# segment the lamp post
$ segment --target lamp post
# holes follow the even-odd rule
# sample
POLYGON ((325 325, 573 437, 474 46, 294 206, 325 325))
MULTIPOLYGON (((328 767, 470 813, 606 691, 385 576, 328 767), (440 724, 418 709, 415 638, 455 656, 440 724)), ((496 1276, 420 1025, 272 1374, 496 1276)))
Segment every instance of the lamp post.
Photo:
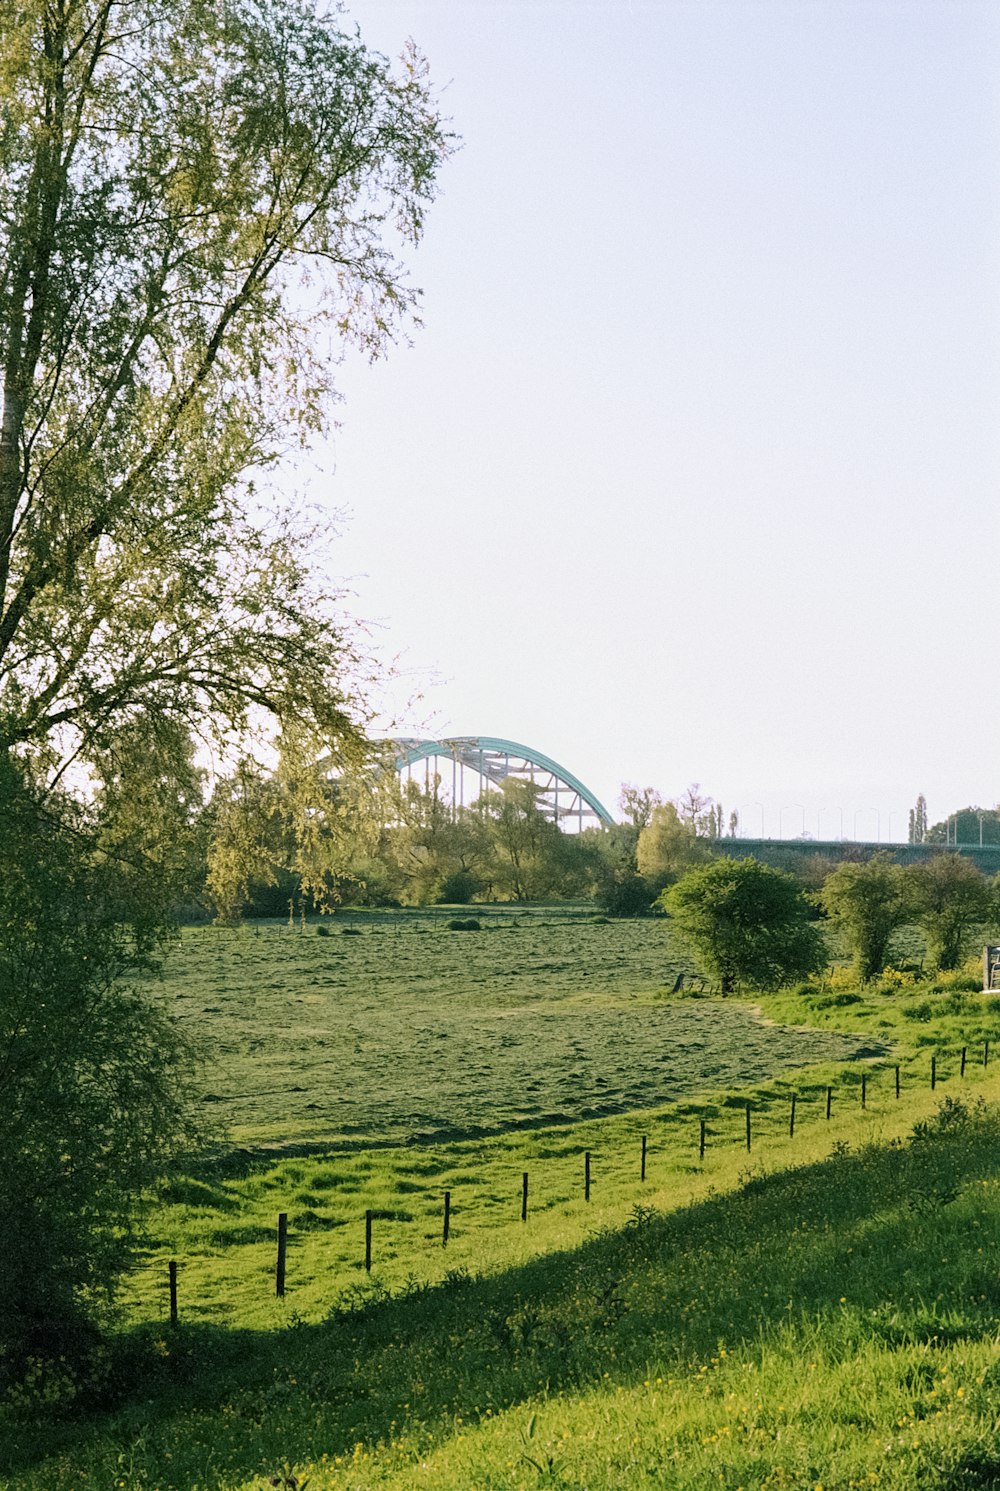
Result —
MULTIPOLYGON (((739 810, 741 824, 743 820, 743 812, 745 807, 756 808, 760 811, 760 838, 764 839, 764 810, 761 802, 753 801, 740 806, 739 810)), ((748 837, 744 832, 741 837, 748 837)))
POLYGON ((800 811, 801 815, 801 832, 804 833, 805 829, 805 811, 803 805, 799 804, 786 804, 781 807, 779 813, 779 839, 783 838, 783 815, 786 809, 796 809, 800 811))
POLYGON ((860 814, 870 812, 875 813, 876 825, 876 842, 880 842, 880 811, 876 808, 871 809, 861 809, 855 810, 854 819, 853 835, 856 843, 858 838, 857 831, 857 819, 860 814))
POLYGON ((844 815, 842 805, 835 808, 819 809, 817 813, 817 838, 822 839, 821 821, 824 813, 838 812, 839 816, 839 840, 843 842, 844 834, 844 815))

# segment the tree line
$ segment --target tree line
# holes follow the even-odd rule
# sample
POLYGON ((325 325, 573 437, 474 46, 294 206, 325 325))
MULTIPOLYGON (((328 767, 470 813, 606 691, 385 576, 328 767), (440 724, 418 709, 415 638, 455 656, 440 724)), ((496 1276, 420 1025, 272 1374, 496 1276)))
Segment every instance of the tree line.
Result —
POLYGON ((741 987, 765 989, 784 986, 819 973, 830 964, 832 950, 821 925, 825 921, 851 956, 857 982, 866 984, 884 972, 891 956, 894 934, 907 923, 918 927, 926 945, 922 971, 939 973, 957 969, 990 929, 1000 925, 1000 875, 990 880, 965 856, 945 851, 918 864, 902 867, 883 851, 866 860, 841 863, 828 873, 817 891, 810 892, 790 873, 755 860, 720 857, 686 872, 659 895, 658 902, 702 969, 727 993, 741 987))

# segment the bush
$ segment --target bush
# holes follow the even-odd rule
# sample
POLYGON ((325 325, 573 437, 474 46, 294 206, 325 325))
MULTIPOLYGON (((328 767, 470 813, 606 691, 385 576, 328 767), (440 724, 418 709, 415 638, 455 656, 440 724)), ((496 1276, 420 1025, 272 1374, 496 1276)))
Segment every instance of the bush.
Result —
POLYGON ((905 871, 885 854, 877 854, 867 862, 844 862, 826 878, 820 898, 823 908, 843 935, 853 954, 856 977, 866 983, 880 973, 886 965, 893 933, 906 920, 909 907, 905 871))
POLYGON ((654 896, 653 887, 644 877, 633 871, 624 869, 606 877, 596 893, 595 901, 607 917, 628 918, 648 915, 654 896))
POLYGON ((95 838, 81 812, 49 796, 40 804, 9 763, 0 762, 0 818, 4 831, 4 868, 0 880, 0 1208, 5 1224, 4 1264, 0 1280, 0 1378, 16 1374, 28 1360, 68 1358, 91 1346, 95 1327, 139 1239, 140 1198, 187 1135, 187 1060, 175 1027, 147 990, 133 987, 129 978, 146 971, 165 930, 155 898, 141 905, 133 866, 124 878, 97 852, 95 838))
POLYGON ((466 919, 454 918, 448 921, 446 925, 448 930, 457 931, 481 931, 481 925, 479 921, 473 918, 466 919))
POLYGON ((470 903, 481 888, 478 878, 468 869, 460 869, 447 876, 439 885, 435 899, 438 904, 447 904, 458 905, 470 903))
POLYGON ((741 985, 757 988, 782 986, 819 970, 827 961, 821 935, 810 919, 810 904, 792 875, 750 858, 739 860, 721 858, 691 871, 661 894, 660 900, 672 918, 672 927, 688 946, 702 970, 720 982, 724 994, 741 985))
POLYGON ((968 858, 957 853, 937 855, 908 869, 906 873, 912 911, 926 938, 928 958, 934 968, 945 972, 957 969, 974 942, 982 923, 990 918, 993 907, 992 887, 987 879, 968 858))

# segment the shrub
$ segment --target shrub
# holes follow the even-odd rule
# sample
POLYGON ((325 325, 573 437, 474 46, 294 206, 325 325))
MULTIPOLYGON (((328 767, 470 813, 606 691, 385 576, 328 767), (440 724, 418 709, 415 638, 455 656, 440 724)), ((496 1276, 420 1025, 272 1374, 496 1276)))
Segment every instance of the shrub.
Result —
POLYGON ((453 918, 446 923, 448 930, 456 931, 481 931, 481 925, 479 921, 473 918, 464 919, 460 918, 453 918))
POLYGON ((452 904, 457 905, 470 903, 481 888, 480 880, 470 870, 462 868, 448 875, 440 884, 435 898, 438 904, 452 904))
POLYGON ((647 879, 627 867, 605 877, 600 884, 595 899, 597 904, 607 917, 628 918, 648 915, 653 897, 653 887, 647 879))
POLYGON ((867 862, 844 862, 826 878, 820 898, 823 908, 843 935, 853 954, 856 977, 866 983, 881 972, 887 962, 892 935, 907 918, 909 906, 905 873, 887 854, 877 854, 867 862))
POLYGON ((16 1374, 27 1361, 77 1357, 92 1348, 103 1302, 109 1300, 139 1238, 140 1199, 190 1130, 187 1113, 186 1057, 175 1026, 149 993, 129 981, 146 970, 165 931, 155 898, 142 905, 140 885, 100 854, 84 814, 50 795, 40 804, 9 763, 0 762, 0 818, 4 833, 4 871, 0 879, 0 1207, 5 1226, 4 1262, 0 1283, 0 1376, 16 1374))
POLYGON ((968 858, 957 853, 936 855, 927 861, 910 867, 906 872, 912 911, 926 938, 928 958, 936 969, 950 971, 958 968, 981 924, 990 917, 993 903, 992 889, 988 880, 968 858))
POLYGON ((810 920, 810 904, 792 875, 750 858, 739 860, 721 858, 689 872, 661 894, 660 900, 672 918, 672 927, 689 948, 703 971, 720 982, 724 993, 742 985, 757 988, 781 986, 819 970, 826 962, 826 951, 819 931, 810 920))

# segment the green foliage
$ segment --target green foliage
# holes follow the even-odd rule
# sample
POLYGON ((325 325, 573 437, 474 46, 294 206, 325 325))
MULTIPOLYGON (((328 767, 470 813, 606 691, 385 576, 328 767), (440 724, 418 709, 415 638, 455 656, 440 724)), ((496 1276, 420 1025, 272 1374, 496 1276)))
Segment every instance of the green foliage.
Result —
POLYGON ((972 806, 963 807, 950 814, 948 818, 928 827, 926 821, 926 803, 923 805, 923 836, 915 841, 954 846, 1000 845, 1000 808, 996 807, 988 809, 972 806))
POLYGON ((252 485, 280 454, 323 428, 332 399, 336 348, 347 338, 374 356, 412 319, 417 299, 392 246, 419 238, 438 169, 451 148, 420 59, 411 47, 395 70, 331 12, 324 20, 302 0, 57 0, 0 5, 0 747, 15 745, 49 781, 73 761, 94 768, 118 732, 169 718, 216 742, 225 759, 292 724, 316 734, 339 754, 363 732, 367 671, 316 557, 324 535, 252 485))
POLYGON ((598 905, 609 917, 628 918, 648 915, 654 898, 652 887, 647 879, 629 868, 612 871, 600 880, 595 898, 598 905))
POLYGON ((827 877, 820 895, 821 904, 853 954, 856 974, 863 983, 878 975, 886 965, 894 932, 906 921, 908 913, 907 880, 903 868, 894 863, 888 854, 878 853, 865 862, 843 862, 827 877))
POLYGON ((140 992, 133 984, 164 937, 162 901, 135 877, 134 867, 108 858, 101 850, 101 835, 82 815, 50 794, 43 802, 25 786, 18 772, 0 756, 0 820, 4 828, 4 865, 0 888, 0 1211, 6 1222, 0 1308, 0 1377, 33 1352, 55 1355, 72 1351, 102 1300, 109 1299, 134 1252, 139 1197, 185 1136, 186 1059, 181 1037, 148 984, 140 992))
MULTIPOLYGON (((616 824, 604 829, 586 831, 581 840, 592 850, 595 869, 595 901, 604 913, 612 917, 634 917, 648 914, 654 897, 654 889, 636 869, 637 843, 642 830, 641 824, 648 820, 659 801, 648 788, 641 802, 629 804, 636 822, 616 824)), ((634 789, 623 788, 622 803, 626 802, 626 794, 634 789)))
POLYGON ((946 852, 909 867, 906 872, 910 913, 923 931, 926 941, 928 958, 934 968, 945 972, 957 969, 971 950, 977 934, 994 913, 994 891, 989 881, 966 856, 946 852))
POLYGON ((694 866, 705 863, 711 856, 710 843, 698 832, 698 815, 682 818, 675 803, 661 802, 653 808, 648 822, 639 835, 636 851, 636 867, 639 874, 648 881, 654 893, 672 883, 694 866))
POLYGON ((473 901, 480 888, 480 880, 470 869, 460 868, 447 875, 437 887, 436 900, 439 904, 466 904, 473 901))
POLYGON ((573 896, 588 888, 594 877, 594 860, 589 844, 582 837, 563 833, 542 811, 538 804, 538 790, 531 782, 508 776, 499 792, 487 792, 480 799, 474 811, 480 816, 489 848, 489 884, 497 898, 521 901, 542 900, 552 895, 573 896))
POLYGON ((679 937, 692 951, 700 967, 728 992, 742 985, 754 988, 778 987, 816 971, 826 963, 826 951, 817 929, 810 922, 810 906, 793 876, 751 858, 739 860, 723 858, 691 871, 659 897, 679 937))

